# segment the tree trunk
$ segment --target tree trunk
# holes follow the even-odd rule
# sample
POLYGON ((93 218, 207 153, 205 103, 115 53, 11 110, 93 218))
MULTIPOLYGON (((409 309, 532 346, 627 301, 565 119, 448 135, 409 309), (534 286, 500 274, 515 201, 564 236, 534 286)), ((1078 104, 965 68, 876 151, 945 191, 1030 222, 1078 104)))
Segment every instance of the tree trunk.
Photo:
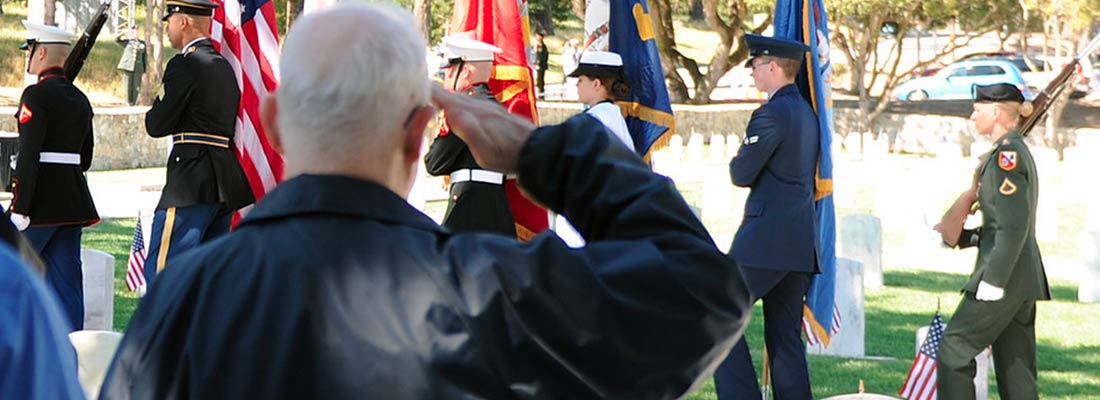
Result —
POLYGON ((585 13, 586 5, 586 0, 571 0, 571 8, 574 14, 583 21, 585 13))
POLYGON ((44 24, 47 25, 56 26, 56 4, 55 0, 44 0, 44 24))
POLYGON ((655 36, 664 74, 666 78, 671 103, 682 103, 690 98, 687 86, 676 69, 677 63, 677 51, 675 47, 675 35, 671 15, 671 8, 668 0, 654 0, 650 2, 655 36))
POLYGON ((431 12, 431 0, 415 0, 414 13, 416 21, 418 21, 419 32, 425 43, 432 43, 430 35, 430 30, 432 17, 431 12))
POLYGON ((290 27, 296 19, 300 16, 304 9, 305 0, 287 0, 286 19, 286 24, 284 32, 289 32, 290 27))
POLYGON ((151 104, 159 89, 152 89, 161 87, 164 68, 163 39, 163 30, 164 25, 160 22, 164 12, 163 0, 147 0, 145 26, 145 36, 148 65, 147 72, 143 81, 143 86, 139 100, 140 104, 151 104))
POLYGON ((691 21, 703 21, 705 17, 703 5, 703 0, 691 0, 690 6, 689 17, 691 21))

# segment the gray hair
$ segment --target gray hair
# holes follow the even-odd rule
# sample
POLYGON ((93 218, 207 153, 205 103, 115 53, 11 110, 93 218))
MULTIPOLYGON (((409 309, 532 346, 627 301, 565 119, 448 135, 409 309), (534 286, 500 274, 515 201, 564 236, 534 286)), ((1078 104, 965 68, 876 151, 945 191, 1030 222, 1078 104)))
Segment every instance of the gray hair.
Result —
POLYGON ((396 6, 385 4, 346 3, 304 16, 295 23, 285 41, 281 61, 282 81, 276 94, 279 108, 277 121, 286 152, 299 155, 308 160, 329 160, 334 162, 362 158, 374 150, 392 152, 403 126, 412 111, 430 101, 430 83, 426 75, 425 45, 415 29, 416 23, 409 12, 396 6))

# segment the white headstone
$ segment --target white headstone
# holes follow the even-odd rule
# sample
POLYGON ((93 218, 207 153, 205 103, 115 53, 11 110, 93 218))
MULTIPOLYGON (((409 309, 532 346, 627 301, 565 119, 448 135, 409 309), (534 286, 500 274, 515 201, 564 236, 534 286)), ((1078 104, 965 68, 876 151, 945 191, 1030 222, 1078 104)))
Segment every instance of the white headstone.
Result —
POLYGON ((1078 301, 1087 303, 1100 302, 1100 229, 1086 231, 1081 233, 1080 242, 1081 266, 1081 274, 1078 280, 1079 284, 1078 291, 1078 301))
POLYGON ((726 135, 714 134, 710 137, 709 154, 710 161, 725 161, 726 139, 726 135))
POLYGON ((110 331, 88 330, 70 332, 69 338, 77 353, 78 359, 78 378, 87 398, 94 399, 98 398, 99 391, 118 347, 124 334, 110 331))
MULTIPOLYGON (((976 372, 974 380, 975 388, 975 400, 987 400, 989 397, 989 372, 993 367, 993 361, 990 349, 986 348, 979 355, 975 357, 976 367, 976 372)), ((924 341, 930 328, 926 325, 917 330, 915 338, 915 354, 918 352, 924 341)))
POLYGON ((690 136, 687 143, 687 152, 686 156, 688 161, 699 161, 703 160, 704 154, 704 138, 702 134, 696 133, 693 132, 690 136))
POLYGON ((851 214, 842 218, 841 225, 841 256, 860 262, 863 266, 863 285, 868 288, 879 288, 883 286, 882 249, 882 223, 877 217, 867 214, 851 214))
MULTIPOLYGON (((1078 176, 1070 182, 1093 182, 1095 172, 1100 169, 1100 157, 1096 157, 1100 152, 1100 129, 1078 129, 1076 138, 1077 162, 1071 163, 1067 158, 1067 167, 1075 170, 1078 176)), ((1085 224, 1086 230, 1100 229, 1100 208, 1095 201, 1085 201, 1088 207, 1085 224)), ((1083 199, 1096 199, 1100 194, 1100 187, 1094 184, 1080 184, 1074 185, 1083 189, 1083 199)))
POLYGON ((836 288, 835 301, 840 312, 841 327, 838 333, 831 338, 831 343, 827 349, 821 344, 808 346, 808 353, 852 357, 863 357, 865 353, 865 305, 862 266, 859 262, 845 258, 837 258, 836 288))
POLYGON ((683 137, 679 135, 673 135, 670 139, 669 143, 668 150, 670 154, 670 161, 677 162, 682 159, 683 151, 683 137))
POLYGON ((84 328, 88 330, 113 330, 114 283, 114 274, 115 262, 114 257, 102 251, 89 249, 81 249, 85 311, 84 328))
POLYGON ((741 139, 735 135, 731 135, 727 137, 726 147, 727 161, 732 158, 736 156, 738 152, 741 145, 741 139))
POLYGON ((1036 215, 1036 237, 1039 241, 1052 242, 1058 241, 1058 201, 1061 191, 1053 185, 1049 185, 1059 168, 1056 151, 1046 147, 1034 146, 1029 148, 1035 161, 1040 180, 1040 185, 1042 189, 1039 193, 1036 215))
POLYGON ((893 396, 879 394, 869 393, 856 393, 852 394, 845 394, 828 397, 821 400, 896 400, 897 398, 893 396))

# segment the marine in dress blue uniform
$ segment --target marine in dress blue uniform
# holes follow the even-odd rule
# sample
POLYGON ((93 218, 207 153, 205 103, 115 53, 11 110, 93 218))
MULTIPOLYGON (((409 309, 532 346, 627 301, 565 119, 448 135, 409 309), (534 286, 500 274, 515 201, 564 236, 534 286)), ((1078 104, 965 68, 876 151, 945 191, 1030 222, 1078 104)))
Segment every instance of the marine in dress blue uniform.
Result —
POLYGON ((13 198, 10 208, 12 221, 24 234, 31 246, 39 253, 46 265, 46 280, 61 305, 69 330, 82 330, 84 317, 83 279, 81 270, 80 245, 83 227, 92 225, 99 220, 84 174, 91 166, 93 150, 92 109, 87 97, 65 77, 61 65, 68 53, 72 35, 58 28, 24 21, 30 35, 25 47, 28 52, 28 72, 39 75, 38 82, 24 90, 16 116, 19 123, 18 155, 13 180, 13 198))
POLYGON ((210 39, 205 35, 215 4, 204 0, 170 0, 166 4, 169 40, 182 51, 168 62, 160 91, 145 119, 148 134, 155 138, 171 136, 174 145, 168 159, 166 184, 156 208, 145 269, 147 282, 151 285, 155 277, 175 255, 228 232, 234 212, 254 202, 254 196, 235 152, 234 135, 240 96, 235 75, 227 60, 218 53, 210 39), (193 38, 188 44, 181 43, 185 38, 193 38))
MULTIPOLYGON (((442 225, 453 232, 492 232, 512 237, 516 237, 516 225, 504 190, 505 175, 497 171, 487 170, 478 165, 465 142, 453 133, 445 125, 432 143, 424 158, 427 172, 434 176, 450 176, 448 205, 442 225)), ((446 82, 453 91, 463 92, 469 96, 500 104, 487 84, 495 53, 502 51, 498 47, 461 36, 449 36, 443 39, 444 50, 448 61, 446 82)))
MULTIPOLYGON (((735 236, 729 255, 740 266, 754 300, 763 299, 766 348, 771 361, 772 379, 775 399, 812 399, 804 344, 801 337, 801 322, 804 299, 813 275, 818 272, 820 242, 815 216, 814 183, 819 147, 819 128, 816 116, 793 82, 808 47, 790 40, 754 35, 745 35, 752 57, 745 65, 752 68, 757 88, 770 94, 769 100, 752 114, 738 153, 730 162, 730 175, 734 185, 751 189, 745 205, 744 218, 735 236)), ((760 390, 746 341, 742 338, 714 374, 719 399, 741 399, 759 396, 760 390)))

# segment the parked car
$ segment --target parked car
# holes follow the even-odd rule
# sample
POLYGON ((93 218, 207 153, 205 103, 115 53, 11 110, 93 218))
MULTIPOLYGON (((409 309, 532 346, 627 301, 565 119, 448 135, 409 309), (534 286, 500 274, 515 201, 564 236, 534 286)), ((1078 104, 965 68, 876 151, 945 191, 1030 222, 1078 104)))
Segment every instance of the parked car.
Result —
POLYGON ((969 99, 972 95, 972 88, 974 84, 986 85, 996 83, 1008 83, 1017 86, 1029 100, 1032 92, 1028 87, 1019 69, 1011 62, 1004 60, 991 60, 968 60, 950 64, 931 76, 917 78, 903 83, 896 88, 894 94, 897 99, 905 101, 916 101, 932 99, 940 100, 957 99, 969 99))

